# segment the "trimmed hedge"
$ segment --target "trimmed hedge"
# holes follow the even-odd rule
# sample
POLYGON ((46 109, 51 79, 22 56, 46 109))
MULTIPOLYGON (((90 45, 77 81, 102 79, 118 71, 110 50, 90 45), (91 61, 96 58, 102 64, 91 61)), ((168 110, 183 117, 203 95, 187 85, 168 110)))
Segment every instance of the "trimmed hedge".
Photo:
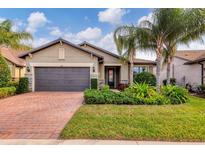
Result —
POLYGON ((91 81, 91 89, 98 89, 98 79, 94 78, 92 78, 91 81))
POLYGON ((4 88, 0 88, 0 98, 3 98, 14 95, 16 91, 16 88, 14 87, 2 87, 4 88))
POLYGON ((156 86, 156 78, 154 74, 147 72, 143 72, 141 73, 140 73, 136 75, 134 75, 134 82, 139 83, 145 83, 150 85, 151 86, 156 86))
POLYGON ((23 77, 19 79, 19 85, 17 89, 17 93, 20 94, 21 93, 25 93, 29 91, 29 81, 27 77, 23 77))
POLYGON ((140 105, 144 104, 149 105, 156 105, 173 104, 177 104, 186 103, 188 99, 188 93, 186 89, 180 87, 174 86, 165 86, 161 89, 161 93, 160 94, 156 92, 155 87, 149 86, 150 85, 144 83, 142 84, 138 84, 136 83, 126 89, 122 92, 115 92, 108 90, 110 89, 105 88, 101 90, 87 89, 84 93, 85 103, 88 104, 121 104, 136 105, 140 105))
POLYGON ((8 85, 7 84, 11 79, 11 73, 9 68, 8 65, 5 60, 1 55, 0 53, 0 87, 4 87, 8 85))

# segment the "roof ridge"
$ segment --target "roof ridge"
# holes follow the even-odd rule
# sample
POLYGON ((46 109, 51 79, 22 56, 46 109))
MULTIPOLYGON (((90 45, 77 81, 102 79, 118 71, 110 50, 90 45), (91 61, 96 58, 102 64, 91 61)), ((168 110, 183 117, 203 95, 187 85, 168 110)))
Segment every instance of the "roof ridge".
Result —
POLYGON ((106 53, 116 57, 119 58, 120 58, 120 55, 114 53, 107 50, 103 48, 92 44, 86 41, 84 41, 81 43, 77 45, 81 46, 85 44, 86 44, 92 47, 102 51, 106 53))

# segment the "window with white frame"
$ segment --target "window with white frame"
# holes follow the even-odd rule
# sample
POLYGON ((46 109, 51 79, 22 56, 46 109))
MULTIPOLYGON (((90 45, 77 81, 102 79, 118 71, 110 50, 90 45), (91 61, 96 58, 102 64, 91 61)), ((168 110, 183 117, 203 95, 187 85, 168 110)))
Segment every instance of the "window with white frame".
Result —
POLYGON ((59 48, 59 55, 58 59, 62 60, 65 59, 65 48, 59 48))

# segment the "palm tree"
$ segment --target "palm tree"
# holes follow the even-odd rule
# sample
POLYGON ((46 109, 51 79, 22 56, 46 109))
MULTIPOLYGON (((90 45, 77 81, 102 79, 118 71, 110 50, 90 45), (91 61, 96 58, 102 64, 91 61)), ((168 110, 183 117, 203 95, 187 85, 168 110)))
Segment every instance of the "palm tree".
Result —
POLYGON ((205 11, 205 9, 181 9, 181 12, 178 17, 175 30, 170 36, 166 38, 165 44, 164 55, 164 63, 167 64, 167 84, 170 84, 170 76, 171 64, 173 60, 173 58, 177 50, 177 46, 180 44, 184 44, 188 45, 188 44, 190 41, 199 40, 203 41, 203 37, 202 39, 203 34, 205 34, 205 15, 203 14, 205 11))
POLYGON ((0 46, 4 46, 2 45, 15 49, 19 49, 26 50, 32 48, 28 45, 26 45, 21 41, 28 40, 32 39, 32 35, 29 33, 24 31, 20 32, 16 32, 12 31, 12 22, 10 20, 6 20, 0 23, 0 46))
POLYGON ((161 9, 155 9, 153 12, 152 21, 146 19, 140 22, 140 27, 137 31, 141 31, 140 41, 141 39, 143 44, 141 47, 154 49, 156 53, 156 60, 157 64, 156 69, 157 89, 158 92, 160 92, 160 76, 162 59, 163 59, 165 45, 167 38, 172 37, 173 33, 175 33, 180 26, 181 29, 180 22, 181 18, 179 18, 183 12, 182 9, 172 9, 165 8, 161 9))
POLYGON ((134 62, 134 58, 136 54, 137 45, 136 28, 137 27, 131 26, 121 26, 116 29, 114 33, 114 40, 117 47, 117 50, 120 55, 121 55, 124 60, 128 60, 130 63, 130 72, 129 81, 131 85, 133 82, 133 72, 134 62))

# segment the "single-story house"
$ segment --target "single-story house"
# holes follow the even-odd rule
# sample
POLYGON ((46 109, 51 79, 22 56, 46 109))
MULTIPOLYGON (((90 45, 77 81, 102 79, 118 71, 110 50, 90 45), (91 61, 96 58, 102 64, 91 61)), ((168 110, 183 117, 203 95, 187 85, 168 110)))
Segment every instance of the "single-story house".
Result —
POLYGON ((5 47, 1 47, 0 51, 2 56, 3 56, 7 63, 10 69, 12 79, 14 80, 18 80, 20 77, 24 77, 25 73, 25 69, 26 63, 24 59, 18 58, 17 53, 18 55, 18 52, 10 48, 5 47))
MULTIPOLYGON (((120 56, 111 52, 96 46, 87 42, 84 42, 78 45, 72 43, 66 40, 60 38, 30 51, 20 55, 19 57, 25 59, 27 68, 26 69, 26 76, 28 76, 31 90, 34 91, 82 91, 85 89, 90 87, 91 82, 91 78, 97 78, 99 86, 107 84, 112 88, 117 88, 120 83, 129 83, 129 62, 125 62, 121 60, 120 56)), ((146 60, 140 59, 135 59, 135 65, 134 72, 137 73, 144 71, 152 72, 155 65, 155 61, 146 60)))
MULTIPOLYGON (((196 86, 204 84, 205 80, 204 79, 204 75, 205 67, 204 69, 205 61, 205 50, 183 50, 177 52, 171 64, 171 78, 175 78, 176 79, 176 83, 179 85, 186 86, 184 85, 189 84, 193 86, 196 86)), ((164 65, 162 70, 161 73, 161 83, 165 78, 166 80, 166 65, 164 65)))

